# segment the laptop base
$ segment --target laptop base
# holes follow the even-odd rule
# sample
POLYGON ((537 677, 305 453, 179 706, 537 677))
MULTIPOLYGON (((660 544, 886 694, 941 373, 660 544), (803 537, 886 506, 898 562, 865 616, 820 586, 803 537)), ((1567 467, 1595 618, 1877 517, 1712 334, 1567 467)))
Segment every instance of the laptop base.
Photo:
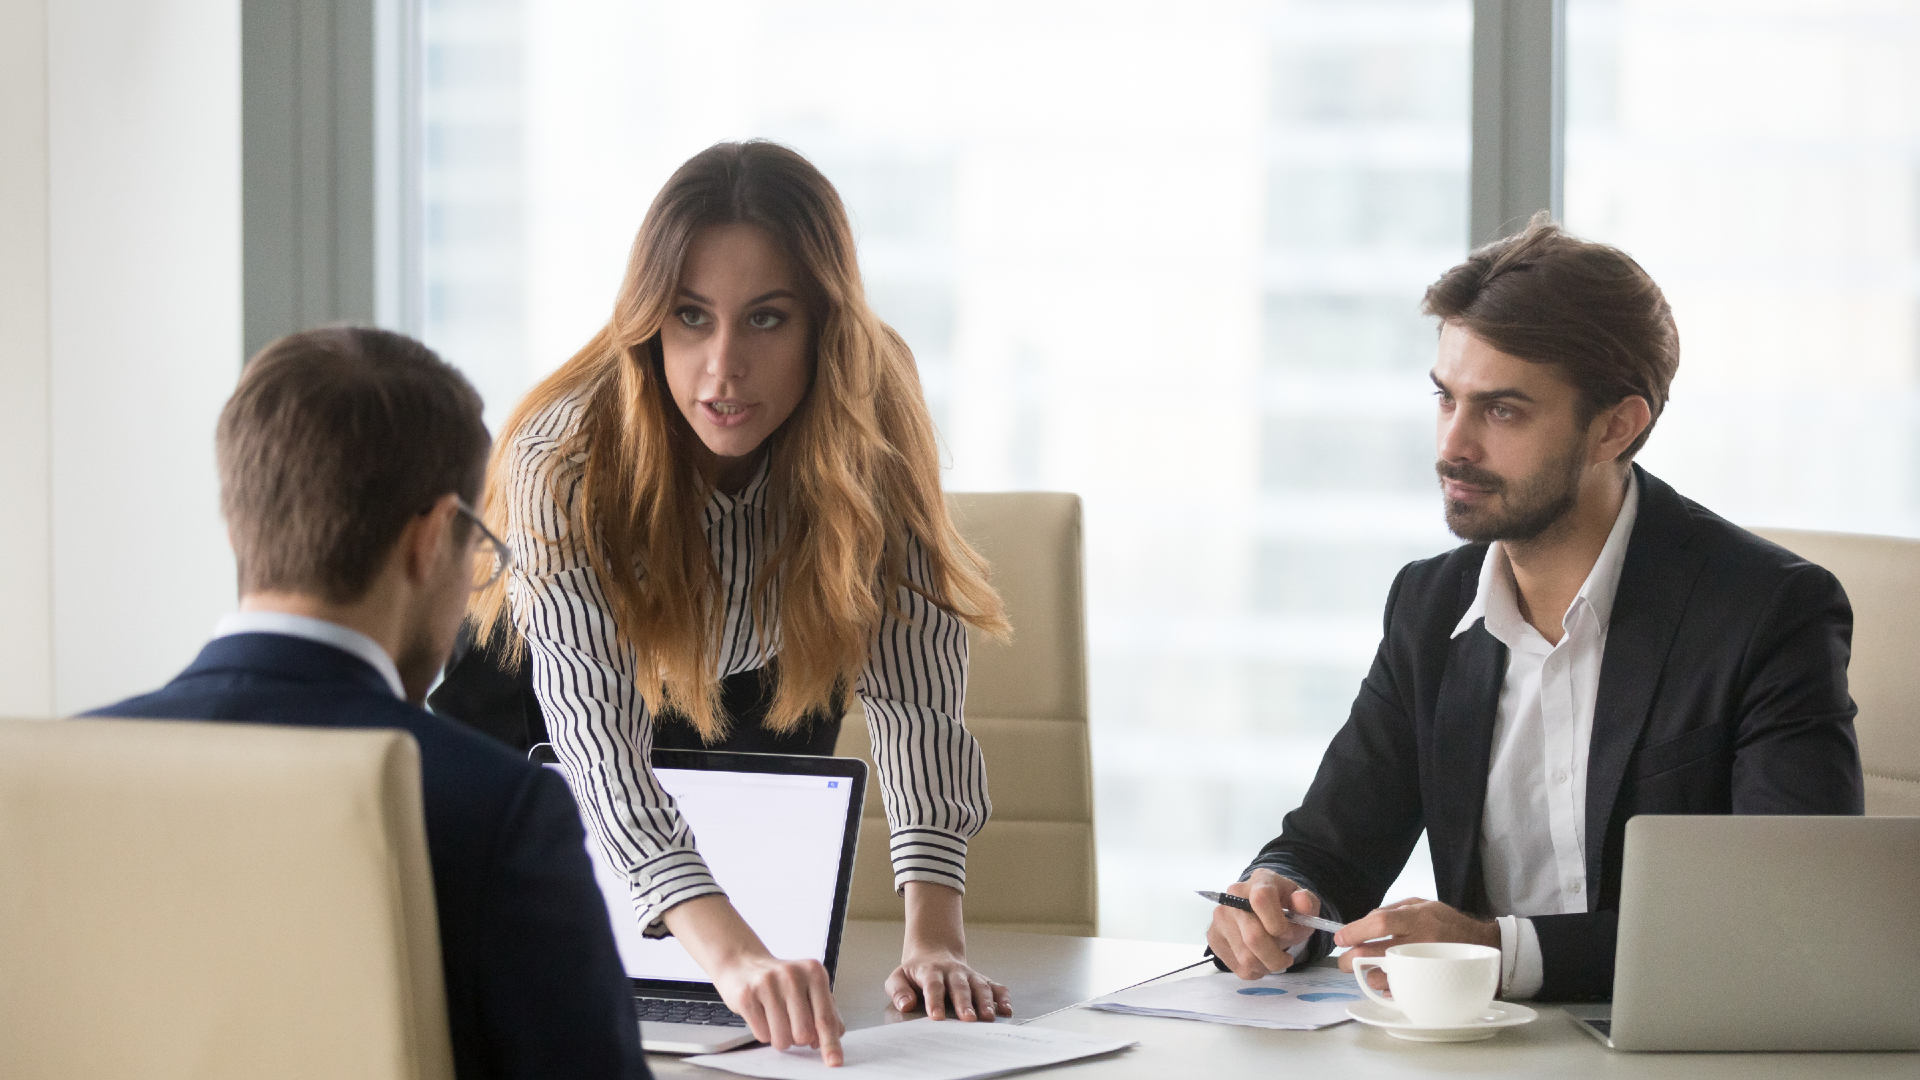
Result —
POLYGON ((686 1055, 716 1053, 746 1045, 756 1041, 748 1028, 650 1021, 641 1024, 641 1045, 644 1052, 686 1055))
POLYGON ((640 1026, 643 1051, 682 1054, 716 1053, 754 1042, 753 1037, 743 1018, 732 1012, 717 995, 695 989, 635 994, 633 1000, 640 1026))
POLYGON ((1610 1049, 1616 1048, 1611 1035, 1611 1021, 1612 1007, 1609 1003, 1595 1005, 1567 1005, 1564 1010, 1580 1029, 1610 1049))

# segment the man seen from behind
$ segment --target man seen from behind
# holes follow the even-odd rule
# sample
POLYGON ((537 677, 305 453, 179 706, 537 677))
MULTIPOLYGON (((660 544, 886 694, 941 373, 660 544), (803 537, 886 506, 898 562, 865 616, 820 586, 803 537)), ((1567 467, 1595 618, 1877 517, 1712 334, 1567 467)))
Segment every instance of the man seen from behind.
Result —
POLYGON ((400 335, 369 329, 325 329, 290 335, 267 346, 248 364, 218 423, 217 450, 224 512, 239 571, 240 611, 222 620, 195 662, 165 687, 91 715, 404 730, 417 740, 456 1073, 461 1079, 546 1077, 631 1078, 648 1076, 630 996, 601 896, 593 880, 577 811, 563 780, 470 729, 426 712, 420 705, 453 644, 472 586, 504 568, 505 550, 485 532, 471 505, 482 489, 489 447, 480 398, 462 376, 421 344, 400 335))

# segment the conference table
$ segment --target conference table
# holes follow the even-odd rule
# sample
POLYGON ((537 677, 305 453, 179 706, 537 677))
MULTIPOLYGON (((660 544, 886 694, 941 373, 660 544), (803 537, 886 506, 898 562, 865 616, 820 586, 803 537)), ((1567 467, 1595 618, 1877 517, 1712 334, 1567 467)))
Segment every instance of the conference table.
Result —
MULTIPOLYGON (((1021 933, 969 927, 968 956, 977 967, 1010 987, 1017 1021, 1037 1017, 1037 1025, 1138 1042, 1133 1048, 1041 1071, 1092 1080, 1203 1075, 1368 1078, 1385 1080, 1437 1076, 1534 1078, 1557 1077, 1764 1080, 1779 1077, 1920 1077, 1920 1053, 1738 1054, 1629 1054, 1609 1050, 1580 1030, 1557 1006, 1533 1004, 1541 1016, 1531 1024, 1502 1031, 1489 1041, 1458 1044, 1418 1044, 1352 1021, 1316 1031, 1282 1031, 1108 1013, 1067 1007, 1195 962, 1202 952, 1199 945, 1021 933)), ((904 1019, 891 1008, 881 983, 898 961, 902 927, 898 922, 848 922, 840 956, 834 994, 850 1031, 904 1019)), ((668 1055, 649 1055, 656 1077, 724 1078, 733 1074, 701 1068, 668 1055)), ((1210 972, 1210 965, 1170 977, 1210 972)))

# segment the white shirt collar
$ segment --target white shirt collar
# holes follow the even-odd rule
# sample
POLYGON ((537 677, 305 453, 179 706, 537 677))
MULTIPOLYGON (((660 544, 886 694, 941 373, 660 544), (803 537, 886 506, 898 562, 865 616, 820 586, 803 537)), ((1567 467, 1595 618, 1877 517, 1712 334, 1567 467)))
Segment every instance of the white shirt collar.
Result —
POLYGON ((215 626, 214 638, 250 633, 280 634, 312 641, 338 648, 366 662, 380 673, 396 697, 406 701, 405 689, 394 661, 384 648, 365 634, 338 624, 288 613, 271 611, 242 611, 223 616, 215 626))
MULTIPOLYGON (((1630 472, 1628 491, 1603 549, 1568 609, 1568 616, 1584 603, 1602 633, 1607 630, 1638 508, 1638 476, 1630 472)), ((1475 597, 1450 636, 1456 637, 1470 629, 1474 622, 1486 618, 1488 632, 1511 648, 1524 622, 1513 590, 1506 553, 1500 541, 1491 542, 1481 568, 1475 597)))

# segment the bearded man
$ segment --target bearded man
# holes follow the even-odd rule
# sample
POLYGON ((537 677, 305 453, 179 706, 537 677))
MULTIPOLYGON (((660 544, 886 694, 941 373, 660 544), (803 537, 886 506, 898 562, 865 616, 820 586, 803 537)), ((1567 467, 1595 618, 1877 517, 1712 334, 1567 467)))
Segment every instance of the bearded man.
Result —
POLYGON ((1541 215, 1522 233, 1477 250, 1428 289, 1424 311, 1439 318, 1437 464, 1448 526, 1468 544, 1402 570, 1389 592, 1379 652, 1303 803, 1229 891, 1249 899, 1254 913, 1216 907, 1207 940, 1219 964, 1248 979, 1308 962, 1346 945, 1342 966, 1405 942, 1484 943, 1502 950, 1502 997, 1586 1001, 1611 997, 1625 824, 1635 814, 1862 814, 1863 785, 1846 677, 1853 614, 1834 576, 1689 501, 1633 462, 1664 407, 1679 357, 1673 316, 1656 283, 1622 251, 1572 238, 1541 215), (1428 834, 1439 898, 1379 905, 1424 829, 1428 834), (1337 935, 1293 925, 1286 910, 1350 921, 1337 935))

